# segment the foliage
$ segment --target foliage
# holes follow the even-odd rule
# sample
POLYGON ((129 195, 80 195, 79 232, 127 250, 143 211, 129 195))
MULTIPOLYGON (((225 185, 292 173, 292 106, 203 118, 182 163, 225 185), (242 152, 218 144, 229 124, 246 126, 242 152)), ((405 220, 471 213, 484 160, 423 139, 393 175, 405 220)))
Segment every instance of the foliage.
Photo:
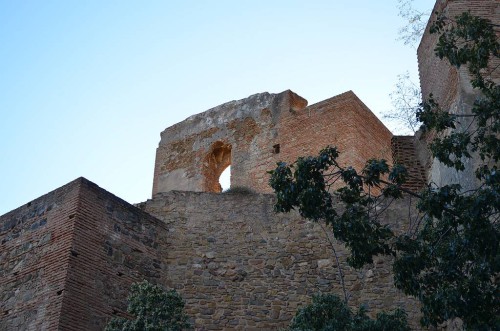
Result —
POLYGON ((174 331, 189 328, 189 324, 187 321, 187 317, 183 311, 184 307, 184 302, 178 293, 174 289, 166 292, 158 285, 153 285, 144 279, 144 281, 132 284, 130 293, 128 297, 128 305, 127 312, 136 318, 132 320, 123 318, 115 318, 110 321, 106 327, 106 331, 158 331, 169 330, 174 331))
MULTIPOLYGON (((471 152, 478 152, 482 161, 492 161, 496 163, 500 160, 500 87, 491 78, 492 73, 499 70, 498 66, 490 65, 492 58, 500 59, 500 47, 494 27, 488 20, 473 16, 469 13, 464 13, 452 21, 443 16, 439 16, 431 31, 435 33, 441 33, 435 52, 438 57, 448 59, 450 64, 458 68, 463 65, 467 65, 473 87, 481 91, 482 97, 475 101, 470 114, 463 115, 457 114, 441 109, 432 97, 417 114, 418 118, 426 123, 428 128, 441 132, 456 128, 459 120, 469 119, 473 124, 471 130, 462 131, 457 130, 446 136, 433 142, 431 148, 439 161, 458 170, 464 170, 462 157, 471 158, 471 152)), ((491 176, 491 168, 484 162, 486 168, 478 168, 476 174, 479 180, 485 180, 487 176, 491 176)))
POLYGON ((405 131, 405 129, 410 130, 413 134, 417 131, 421 123, 415 116, 421 102, 421 92, 419 87, 411 81, 409 72, 405 72, 404 74, 398 75, 398 81, 396 84, 395 89, 390 95, 393 109, 383 114, 384 118, 392 120, 395 120, 400 123, 399 131, 405 131))
POLYGON ((441 108, 431 95, 418 111, 418 118, 430 130, 435 130, 437 137, 430 146, 433 154, 439 161, 459 171, 465 169, 465 160, 477 156, 479 164, 476 169, 477 187, 465 190, 457 183, 442 186, 430 185, 421 192, 413 192, 402 187, 409 175, 403 166, 396 164, 390 167, 385 160, 369 160, 360 174, 351 167, 342 167, 337 161, 340 152, 335 147, 326 147, 317 157, 302 157, 292 164, 279 163, 276 169, 271 172, 270 184, 276 192, 276 211, 284 213, 296 208, 303 217, 328 224, 337 239, 350 248, 349 264, 358 268, 371 261, 375 254, 394 255, 393 269, 396 287, 422 302, 422 324, 435 326, 453 318, 460 318, 467 329, 500 329, 500 228, 500 174, 497 166, 500 158, 500 87, 490 78, 492 71, 499 68, 491 65, 493 59, 498 60, 500 52, 494 25, 487 20, 465 13, 452 20, 440 15, 431 28, 431 32, 440 34, 435 54, 457 67, 466 65, 469 71, 472 85, 481 94, 468 114, 454 114, 441 108), (400 235, 380 223, 383 211, 391 199, 401 199, 405 193, 418 199, 417 210, 411 219, 408 230, 400 235), (335 207, 338 201, 343 204, 340 213, 335 207), (334 189, 339 182, 344 182, 344 187, 334 189), (374 190, 381 192, 380 197, 373 194, 374 190), (457 125, 466 120, 468 125, 457 125))
POLYGON ((345 331, 375 331, 394 330, 405 331, 410 329, 407 323, 406 315, 404 311, 399 309, 390 314, 382 313, 378 314, 376 320, 370 319, 366 314, 366 310, 363 306, 354 314, 344 301, 335 295, 327 294, 313 296, 312 303, 298 310, 289 328, 291 330, 299 330, 304 331, 309 330, 336 331, 334 330, 345 331))
MULTIPOLYGON (((321 151, 319 156, 313 157, 299 158, 295 164, 291 165, 280 163, 272 173, 270 184, 276 193, 277 201, 274 209, 279 212, 288 212, 298 206, 302 217, 317 221, 324 220, 326 224, 331 226, 335 237, 345 243, 351 250, 351 255, 347 260, 353 267, 361 267, 367 263, 371 263, 374 255, 392 253, 386 241, 394 235, 389 228, 380 224, 377 220, 374 206, 377 199, 363 190, 364 178, 351 167, 343 168, 337 163, 338 151, 333 147, 327 147, 321 151), (334 196, 345 203, 345 210, 339 214, 334 207, 334 196), (345 181, 346 186, 330 194, 330 187, 339 180, 345 181), (330 172, 330 168, 336 169, 330 172)), ((372 183, 380 182, 382 174, 388 172, 389 168, 385 161, 378 162, 374 160, 366 170, 372 183)))
MULTIPOLYGON (((390 120, 399 126, 393 128, 401 134, 414 133, 419 129, 421 123, 417 119, 415 115, 421 100, 421 92, 419 87, 410 78, 409 71, 398 75, 395 89, 390 95, 392 105, 392 109, 383 112, 383 117, 390 120)), ((429 17, 429 13, 418 10, 414 7, 414 0, 398 0, 398 15, 405 21, 405 25, 399 29, 398 33, 399 37, 398 40, 402 40, 405 45, 409 45, 416 49, 416 45, 420 40, 423 34, 429 17)))
POLYGON ((427 20, 428 22, 429 13, 420 11, 416 9, 413 5, 413 0, 398 0, 398 8, 399 12, 398 15, 405 20, 406 24, 400 28, 398 33, 399 37, 398 39, 403 41, 405 45, 411 45, 413 46, 420 41, 426 26, 427 20))

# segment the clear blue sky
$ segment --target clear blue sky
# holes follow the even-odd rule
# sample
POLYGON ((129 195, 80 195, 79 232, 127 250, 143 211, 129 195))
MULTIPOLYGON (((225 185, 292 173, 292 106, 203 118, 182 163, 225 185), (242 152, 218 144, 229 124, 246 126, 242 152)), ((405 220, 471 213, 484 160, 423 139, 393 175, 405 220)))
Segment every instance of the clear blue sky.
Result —
MULTIPOLYGON (((397 15, 396 0, 378 1, 266 1, 262 0, 222 1, 90 1, 30 1, 0 0, 0 215, 22 205, 82 175, 132 204, 150 198, 155 154, 161 131, 193 114, 198 113, 225 102, 265 91, 275 93, 290 89, 307 99, 311 104, 352 89, 376 114, 391 107, 389 93, 393 90, 397 75, 409 70, 415 81, 417 69, 415 50, 396 40, 398 28, 404 23, 397 15)), ((416 8, 430 11, 435 0, 416 0, 416 8)))

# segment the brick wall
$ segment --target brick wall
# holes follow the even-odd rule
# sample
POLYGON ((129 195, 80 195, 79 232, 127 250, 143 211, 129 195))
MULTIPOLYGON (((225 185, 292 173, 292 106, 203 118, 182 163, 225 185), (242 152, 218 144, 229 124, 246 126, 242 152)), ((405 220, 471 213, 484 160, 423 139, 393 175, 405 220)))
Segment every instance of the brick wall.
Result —
MULTIPOLYGON (((350 91, 310 106, 299 112, 285 114, 280 120, 279 127, 279 140, 281 144, 281 152, 278 158, 286 162, 292 162, 301 156, 317 155, 319 151, 328 145, 337 146, 340 152, 339 163, 344 166, 352 166, 359 171, 363 168, 367 160, 371 158, 383 158, 391 162, 391 142, 392 134, 352 91, 350 91)), ((259 190, 265 192, 272 192, 267 184, 268 175, 262 171, 256 174, 264 185, 260 186, 259 190)), ((276 167, 274 163, 267 165, 272 169, 276 167)))
POLYGON ((392 158, 394 162, 403 166, 407 169, 408 173, 407 181, 403 187, 412 190, 413 192, 417 192, 424 188, 427 183, 426 172, 424 166, 421 164, 419 156, 417 154, 417 149, 415 145, 415 136, 394 136, 392 139, 392 158))
POLYGON ((126 298, 131 282, 147 278, 154 282, 163 282, 165 276, 162 272, 161 256, 166 249, 166 232, 163 223, 149 215, 86 180, 80 180, 81 191, 78 209, 75 216, 75 226, 62 309, 60 327, 65 330, 102 330, 111 316, 123 313, 126 309, 126 298))
POLYGON ((1 299, 0 308, 0 330, 101 330, 112 316, 123 314, 126 309, 126 298, 130 284, 134 281, 147 278, 155 282, 164 282, 162 270, 161 256, 166 249, 166 231, 162 222, 109 193, 82 177, 28 204, 0 217, 1 233, 0 263, 1 267, 0 288, 1 299))
MULTIPOLYGON (((424 98, 428 97, 431 93, 443 107, 449 108, 456 100, 459 97, 458 92, 467 93, 472 93, 469 78, 466 68, 462 68, 458 70, 448 64, 447 60, 441 60, 435 56, 434 51, 439 35, 429 33, 430 26, 435 19, 435 12, 443 13, 448 17, 452 19, 464 12, 470 11, 472 15, 478 16, 489 19, 494 23, 498 23, 500 19, 500 2, 496 0, 437 0, 433 10, 424 34, 417 51, 422 94, 424 98)), ((492 78, 500 79, 500 71, 496 70, 492 78)), ((494 68, 499 62, 491 64, 494 68)))
POLYGON ((60 313, 63 299, 75 222, 75 213, 78 208, 79 186, 74 182, 16 209, 0 217, 0 330, 53 330, 59 328, 60 313))

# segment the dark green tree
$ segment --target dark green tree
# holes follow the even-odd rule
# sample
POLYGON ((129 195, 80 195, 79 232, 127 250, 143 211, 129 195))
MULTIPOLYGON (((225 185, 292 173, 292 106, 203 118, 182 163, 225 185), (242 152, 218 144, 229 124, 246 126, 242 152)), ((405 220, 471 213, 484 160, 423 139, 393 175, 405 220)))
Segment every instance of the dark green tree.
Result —
POLYGON ((426 326, 439 324, 454 318, 460 318, 468 330, 500 329, 500 249, 500 173, 498 167, 500 156, 500 88, 491 77, 498 73, 500 47, 497 37, 499 28, 487 20, 464 13, 453 19, 439 15, 430 32, 441 34, 435 52, 438 57, 457 67, 467 66, 471 83, 479 95, 469 113, 460 115, 441 108, 431 95, 419 108, 417 116, 428 130, 435 130, 437 138, 429 145, 433 156, 442 163, 459 171, 465 170, 465 159, 478 158, 478 166, 475 170, 478 186, 464 191, 459 182, 442 186, 430 185, 421 192, 413 192, 402 187, 408 177, 407 169, 397 164, 391 166, 384 160, 369 160, 361 173, 350 167, 342 167, 337 161, 340 152, 335 147, 326 147, 317 157, 302 157, 292 164, 279 163, 276 169, 271 172, 270 184, 275 191, 277 199, 275 210, 283 213, 296 208, 303 217, 316 221, 325 222, 338 240, 344 243, 352 252, 347 263, 357 268, 372 262, 372 256, 379 254, 394 256, 393 269, 396 287, 422 302, 422 324, 426 326), (396 234, 381 222, 384 206, 392 199, 401 199, 405 194, 417 199, 416 211, 410 222, 409 230, 402 234, 396 234), (466 129, 457 129, 457 123, 467 120, 466 129), (338 181, 346 184, 339 189, 333 189, 338 181), (336 204, 340 202, 344 208, 339 213, 336 204), (382 193, 378 197, 371 193, 375 189, 382 193))
POLYGON ((184 303, 181 297, 175 290, 165 291, 158 285, 154 285, 145 280, 141 282, 133 283, 128 298, 128 305, 127 312, 132 315, 135 319, 117 318, 112 319, 108 324, 105 330, 110 331, 176 331, 185 329, 191 327, 187 321, 187 316, 184 312, 184 303))
POLYGON ((313 331, 391 331, 395 330, 402 331, 409 331, 410 329, 408 325, 405 312, 399 309, 389 314, 380 312, 375 320, 370 319, 366 314, 366 310, 362 307, 354 314, 345 302, 335 295, 327 294, 321 295, 313 296, 312 303, 298 310, 289 327, 290 330, 305 331, 309 330, 313 331))

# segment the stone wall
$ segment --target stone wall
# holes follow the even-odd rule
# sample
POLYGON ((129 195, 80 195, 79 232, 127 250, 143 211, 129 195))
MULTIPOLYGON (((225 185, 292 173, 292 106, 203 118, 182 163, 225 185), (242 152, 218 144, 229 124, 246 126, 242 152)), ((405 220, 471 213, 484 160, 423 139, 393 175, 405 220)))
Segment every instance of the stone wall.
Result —
POLYGON ((111 316, 122 315, 126 308, 126 297, 131 282, 147 278, 156 282, 165 282, 161 257, 166 249, 166 229, 162 222, 84 179, 80 178, 28 204, 0 217, 0 330, 102 330, 111 316))
MULTIPOLYGON (((345 275, 346 285, 352 307, 365 304, 373 316, 378 311, 401 307, 408 310, 413 328, 418 329, 419 304, 394 288, 390 260, 376 257, 375 263, 361 270, 354 270, 346 265, 347 252, 318 224, 303 220, 297 213, 277 214, 273 213, 273 195, 244 193, 206 193, 174 191, 159 194, 140 206, 148 212, 163 220, 167 226, 169 235, 169 249, 163 257, 167 286, 176 288, 187 302, 186 310, 193 319, 195 328, 199 330, 269 330, 287 326, 299 306, 309 303, 313 294, 321 292, 343 295, 335 258, 330 241, 332 239, 345 275)), ((385 215, 396 231, 404 231, 408 205, 403 201, 391 205, 385 215)))
POLYGON ((153 194, 170 190, 203 191, 220 191, 218 179, 224 169, 231 163, 232 186, 252 186, 249 181, 248 172, 259 165, 251 161, 270 158, 277 163, 273 147, 276 143, 278 133, 276 127, 282 112, 299 111, 307 105, 307 101, 290 91, 286 91, 279 94, 262 93, 251 96, 245 99, 226 103, 200 114, 194 115, 185 120, 170 127, 161 133, 161 140, 157 150, 153 186, 153 194))
MULTIPOLYGON (((420 80, 423 98, 427 99, 432 92, 434 98, 442 108, 457 114, 469 114, 474 102, 479 95, 478 91, 473 89, 470 83, 470 79, 466 66, 458 69, 449 65, 447 60, 441 60, 433 54, 438 40, 438 34, 429 34, 430 25, 435 19, 435 11, 443 13, 450 18, 454 18, 463 12, 469 11, 474 15, 490 19, 496 24, 500 24, 500 2, 496 0, 437 0, 434 9, 420 44, 417 52, 418 56, 420 80)), ((477 185, 474 172, 479 160, 477 155, 471 159, 465 161, 466 171, 459 172, 445 166, 436 160, 428 158, 429 153, 426 149, 428 145, 436 136, 431 132, 420 132, 416 137, 421 140, 417 145, 420 150, 416 153, 422 157, 420 161, 428 170, 428 180, 440 186, 452 183, 460 183, 464 189, 470 189, 477 185)), ((462 118, 457 126, 457 130, 465 130, 471 125, 470 120, 462 118)), ((500 82, 500 68, 498 70, 499 60, 490 65, 498 69, 492 73, 492 78, 500 82)))
MULTIPOLYGON (((366 305, 372 315, 381 310, 403 307, 409 312, 412 324, 418 328, 418 304, 395 289, 389 260, 376 257, 374 264, 360 270, 353 270, 346 265, 346 251, 318 224, 303 220, 296 214, 274 214, 272 195, 238 192, 220 194, 176 191, 159 194, 136 208, 84 179, 80 178, 7 214, 0 217, 0 296, 0 330, 102 330, 109 319, 115 316, 126 316, 126 296, 132 282, 144 279, 178 290, 186 301, 186 309, 196 330, 269 330, 287 326, 299 306, 310 303, 311 295, 320 292, 342 294, 336 259, 332 252, 332 242, 345 273, 346 286, 352 306, 366 305)), ((404 221, 408 206, 404 202, 389 206, 386 216, 396 231, 405 231, 404 221)))
POLYGON ((220 192, 219 176, 227 166, 231 164, 231 187, 247 187, 259 192, 271 193, 266 172, 273 169, 278 161, 292 162, 299 156, 314 155, 328 145, 337 145, 341 152, 341 161, 358 169, 362 168, 366 160, 372 157, 382 157, 391 160, 390 142, 392 134, 360 100, 350 91, 313 105, 306 107, 307 101, 291 91, 287 91, 277 94, 262 93, 254 95, 242 100, 230 102, 193 116, 165 130, 161 135, 161 139, 156 155, 153 194, 174 190, 220 192))

